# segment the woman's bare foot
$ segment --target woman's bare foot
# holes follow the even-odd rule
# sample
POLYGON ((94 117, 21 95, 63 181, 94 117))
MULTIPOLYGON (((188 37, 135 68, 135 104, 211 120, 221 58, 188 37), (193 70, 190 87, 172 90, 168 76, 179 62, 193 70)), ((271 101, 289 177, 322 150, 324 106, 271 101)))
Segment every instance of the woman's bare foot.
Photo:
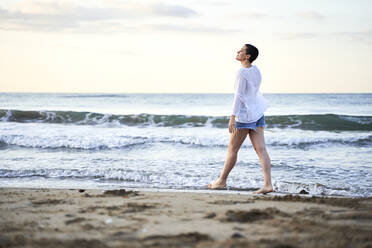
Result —
POLYGON ((271 192, 273 192, 273 187, 271 186, 264 186, 258 190, 253 192, 253 194, 258 194, 262 193, 265 194, 271 192))
POLYGON ((208 188, 211 189, 222 189, 226 187, 226 180, 218 180, 220 179, 216 180, 216 181, 209 184, 208 183, 208 188))

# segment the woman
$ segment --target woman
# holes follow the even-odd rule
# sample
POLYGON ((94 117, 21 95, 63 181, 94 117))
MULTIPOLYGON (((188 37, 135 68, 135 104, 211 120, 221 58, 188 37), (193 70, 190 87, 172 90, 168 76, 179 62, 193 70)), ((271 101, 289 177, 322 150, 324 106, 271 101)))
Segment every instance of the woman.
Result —
POLYGON ((264 178, 264 184, 259 190, 252 192, 255 194, 273 192, 271 180, 271 162, 265 146, 264 135, 265 120, 264 113, 270 105, 263 97, 259 89, 261 82, 261 75, 259 70, 256 66, 251 64, 258 57, 258 49, 254 46, 250 44, 245 44, 238 52, 236 59, 241 62, 242 66, 237 73, 232 115, 231 115, 228 127, 230 134, 230 139, 228 147, 228 152, 224 167, 218 179, 214 182, 208 184, 208 189, 221 189, 226 187, 226 180, 237 159, 237 154, 248 133, 252 144, 260 160, 261 166, 263 170, 264 178))

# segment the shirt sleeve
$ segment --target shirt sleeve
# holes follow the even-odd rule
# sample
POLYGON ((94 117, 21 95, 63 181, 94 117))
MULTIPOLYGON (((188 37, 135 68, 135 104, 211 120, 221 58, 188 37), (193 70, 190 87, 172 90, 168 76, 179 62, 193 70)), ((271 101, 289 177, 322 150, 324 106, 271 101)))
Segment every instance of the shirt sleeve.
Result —
POLYGON ((241 104, 241 103, 243 100, 243 93, 245 89, 246 85, 246 80, 243 76, 241 71, 240 70, 239 74, 235 87, 235 91, 233 103, 233 109, 232 114, 235 116, 237 116, 239 112, 241 104))

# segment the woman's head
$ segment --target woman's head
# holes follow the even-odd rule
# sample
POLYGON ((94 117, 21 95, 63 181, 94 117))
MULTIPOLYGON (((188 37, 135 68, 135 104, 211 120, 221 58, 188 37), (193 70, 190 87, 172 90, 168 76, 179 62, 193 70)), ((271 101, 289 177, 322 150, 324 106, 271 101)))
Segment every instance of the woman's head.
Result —
POLYGON ((250 44, 245 44, 238 52, 237 57, 236 59, 240 61, 248 60, 251 63, 256 59, 259 53, 258 49, 254 46, 250 44))

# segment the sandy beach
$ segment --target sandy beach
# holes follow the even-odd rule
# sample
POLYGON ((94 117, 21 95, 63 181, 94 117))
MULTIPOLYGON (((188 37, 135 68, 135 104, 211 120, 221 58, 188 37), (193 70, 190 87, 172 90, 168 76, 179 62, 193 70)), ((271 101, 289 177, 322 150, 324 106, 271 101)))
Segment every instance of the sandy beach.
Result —
POLYGON ((343 198, 319 197, 304 195, 265 195, 212 193, 141 191, 131 189, 111 190, 85 189, 48 189, 0 188, 0 206, 1 210, 0 233, 0 247, 260 247, 285 248, 294 247, 372 247, 372 198, 343 198))

